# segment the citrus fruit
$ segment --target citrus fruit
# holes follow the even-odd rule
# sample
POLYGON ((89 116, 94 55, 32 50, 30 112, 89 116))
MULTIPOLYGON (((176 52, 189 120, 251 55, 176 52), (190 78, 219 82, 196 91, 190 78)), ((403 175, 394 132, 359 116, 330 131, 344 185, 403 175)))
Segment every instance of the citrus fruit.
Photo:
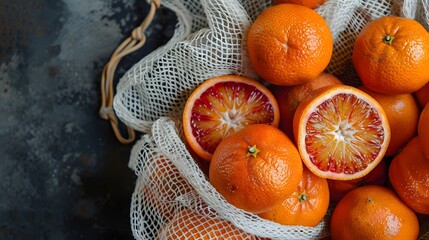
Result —
POLYGON ((381 186, 385 185, 387 178, 388 166, 384 158, 375 168, 364 177, 352 180, 345 181, 341 180, 334 180, 328 179, 328 183, 330 195, 331 202, 338 202, 346 194, 352 190, 356 188, 368 185, 377 185, 381 186))
POLYGON ((292 86, 278 86, 273 92, 276 98, 277 102, 279 106, 280 113, 280 117, 279 128, 283 131, 293 140, 293 119, 295 111, 299 104, 307 95, 315 90, 325 86, 336 84, 343 84, 340 80, 333 75, 328 73, 322 73, 314 79, 310 81, 300 85, 292 86))
POLYGON ((415 96, 421 107, 424 107, 429 101, 429 83, 428 83, 421 88, 415 92, 415 96))
POLYGON ((191 210, 187 209, 180 212, 169 222, 160 229, 157 239, 166 239, 206 240, 210 240, 215 239, 219 240, 228 239, 248 239, 250 240, 258 238, 244 232, 233 225, 229 222, 219 218, 210 218, 210 217, 201 215, 191 210))
POLYGON ((258 82, 241 76, 229 75, 215 77, 207 80, 194 90, 187 100, 183 113, 183 123, 184 135, 187 142, 197 155, 206 160, 210 160, 215 149, 221 140, 230 133, 237 131, 247 125, 258 123, 264 123, 278 126, 279 120, 279 112, 277 102, 273 95, 268 89, 258 82))
POLYGON ((352 58, 353 64, 363 84, 368 88, 374 91, 387 94, 398 94, 411 93, 416 91, 425 85, 429 80, 429 34, 420 23, 412 19, 403 18, 395 16, 385 16, 369 22, 360 32, 355 41, 352 58))
POLYGON ((388 239, 417 239, 419 232, 419 225, 418 220, 414 212, 401 201, 392 191, 385 187, 368 185, 363 187, 357 188, 346 194, 335 207, 331 216, 330 227, 331 236, 332 240, 356 239, 357 240, 375 239, 379 240, 388 239))
POLYGON ((420 112, 418 104, 412 94, 382 94, 371 90, 365 87, 361 87, 360 89, 375 99, 381 106, 386 114, 391 131, 391 137, 389 145, 385 155, 388 156, 393 156, 410 140, 417 134, 417 128, 420 112))
POLYGON ((170 220, 173 216, 174 211, 178 208, 179 203, 175 204, 174 202, 177 197, 192 191, 192 187, 180 173, 173 163, 163 156, 157 156, 146 160, 151 161, 151 162, 147 164, 148 175, 145 183, 142 188, 144 199, 143 201, 149 205, 160 216, 165 220, 170 220))
POLYGON ((216 149, 211 160, 209 170, 209 181, 220 194, 230 203, 235 206, 244 210, 258 214, 267 211, 276 205, 281 203, 290 195, 294 192, 302 176, 303 168, 299 154, 293 142, 281 131, 275 127, 265 124, 254 124, 247 126, 241 130, 226 137, 221 142, 216 149))
POLYGON ((418 134, 422 147, 422 149, 427 159, 428 158, 429 160, 429 104, 426 104, 421 113, 419 118, 418 127, 418 134))
POLYGON ((314 9, 321 5, 326 1, 324 0, 275 0, 273 1, 277 4, 284 3, 288 3, 301 5, 314 9))
POLYGON ((281 204, 272 208, 272 209, 266 212, 259 214, 260 217, 285 225, 297 225, 314 227, 321 222, 327 212, 329 205, 329 192, 327 180, 314 175, 311 171, 304 167, 302 178, 298 186, 292 194, 281 204))
POLYGON ((279 85, 288 86, 301 84, 311 80, 318 76, 327 66, 331 58, 333 47, 333 39, 329 27, 323 18, 316 11, 304 6, 293 4, 278 4, 269 7, 261 13, 250 27, 247 37, 247 44, 249 59, 254 70, 263 78, 267 81, 275 85, 279 85))
POLYGON ((399 154, 394 157, 389 168, 389 178, 392 185, 396 192, 406 204, 416 212, 424 214, 429 214, 429 159, 425 157, 418 136, 412 139, 399 154))
POLYGON ((383 158, 390 140, 390 130, 387 118, 382 108, 377 101, 362 91, 354 87, 345 85, 333 85, 318 89, 304 99, 298 107, 295 113, 293 122, 295 141, 304 164, 314 173, 320 177, 337 180, 350 180, 360 178, 369 173, 383 158))

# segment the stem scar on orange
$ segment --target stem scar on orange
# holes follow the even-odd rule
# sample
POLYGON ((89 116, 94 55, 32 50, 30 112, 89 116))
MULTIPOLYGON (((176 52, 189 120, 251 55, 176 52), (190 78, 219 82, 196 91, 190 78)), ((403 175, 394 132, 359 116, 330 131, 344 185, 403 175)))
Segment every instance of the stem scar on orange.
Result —
POLYGON ((315 175, 304 166, 303 175, 299 184, 295 191, 281 204, 264 213, 259 214, 260 217, 285 225, 297 225, 313 227, 320 223, 326 214, 329 206, 330 196, 327 180, 315 175))
POLYGON ((395 193, 386 187, 368 185, 353 190, 345 195, 335 207, 331 217, 330 226, 331 236, 332 240, 357 239, 355 240, 377 239, 377 240, 392 239, 402 240, 409 239, 417 239, 419 232, 419 223, 416 215, 409 207, 405 205, 395 193))
POLYGON ((429 34, 423 26, 418 22, 412 19, 403 18, 395 16, 387 16, 379 18, 368 23, 361 31, 355 41, 352 58, 353 64, 363 84, 368 88, 379 93, 392 94, 402 94, 415 92, 429 82, 429 34))
POLYGON ((326 68, 330 61, 332 55, 333 45, 333 37, 328 25, 321 15, 315 11, 307 7, 300 5, 284 3, 271 6, 261 13, 250 27, 247 37, 247 46, 249 58, 253 69, 263 78, 267 81, 275 85, 287 86, 298 85, 310 81, 316 77, 326 68))
POLYGON ((185 139, 193 151, 204 160, 210 161, 213 153, 220 141, 226 136, 239 130, 248 125, 262 123, 270 124, 276 127, 279 125, 280 114, 277 102, 272 93, 264 86, 260 83, 254 80, 245 77, 233 75, 224 75, 209 79, 196 88, 189 97, 185 105, 183 113, 183 126, 185 139))
POLYGON ((303 171, 303 166, 298 151, 292 141, 281 131, 277 128, 266 124, 254 124, 248 126, 237 132, 229 135, 223 139, 216 149, 210 162, 209 173, 209 181, 220 194, 230 203, 236 207, 256 214, 267 211, 276 205, 280 204, 290 195, 294 192, 300 181, 303 171))
POLYGON ((363 177, 376 167, 383 158, 387 149, 390 139, 390 129, 386 115, 382 108, 375 99, 355 87, 344 85, 333 85, 316 90, 305 98, 298 107, 295 113, 293 122, 295 141, 304 163, 312 172, 320 177, 337 180, 350 180, 363 177))

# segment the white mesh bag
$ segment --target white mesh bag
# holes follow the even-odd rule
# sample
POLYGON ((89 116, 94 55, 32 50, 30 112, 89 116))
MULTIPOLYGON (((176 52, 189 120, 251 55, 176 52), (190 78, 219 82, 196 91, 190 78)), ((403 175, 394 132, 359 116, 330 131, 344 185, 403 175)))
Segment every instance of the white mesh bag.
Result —
MULTIPOLYGON (((236 74, 258 79, 249 62, 246 51, 246 33, 254 19, 266 8, 272 4, 270 0, 161 0, 162 6, 176 12, 177 22, 174 34, 168 43, 155 50, 133 66, 120 80, 117 86, 113 104, 116 115, 128 126, 143 133, 142 138, 136 142, 132 149, 129 165, 138 177, 131 203, 131 222, 133 234, 136 239, 178 239, 178 237, 165 229, 171 219, 180 216, 179 222, 186 222, 188 217, 178 214, 187 208, 205 219, 228 221, 228 225, 222 224, 207 230, 216 233, 224 228, 233 233, 231 239, 239 239, 243 231, 252 235, 243 235, 243 239, 256 239, 256 236, 274 239, 320 239, 329 235, 328 228, 329 211, 322 223, 315 227, 286 226, 265 220, 255 215, 236 208, 228 203, 210 184, 199 166, 187 150, 182 137, 181 116, 183 107, 189 94, 206 79, 225 74, 236 74)), ((385 15, 396 15, 415 19, 429 30, 429 0, 327 0, 325 4, 316 9, 325 19, 331 30, 334 40, 334 49, 332 58, 327 71, 336 75, 349 85, 359 84, 351 63, 351 54, 355 38, 364 25, 370 21, 385 15)), ((428 239, 427 233, 419 239, 428 239)), ((201 229, 203 225, 194 227, 201 229)))

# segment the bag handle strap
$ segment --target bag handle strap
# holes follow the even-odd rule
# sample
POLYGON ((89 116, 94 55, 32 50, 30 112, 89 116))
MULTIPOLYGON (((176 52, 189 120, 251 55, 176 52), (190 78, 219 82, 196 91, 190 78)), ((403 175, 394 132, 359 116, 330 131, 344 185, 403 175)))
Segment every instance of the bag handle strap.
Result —
POLYGON ((110 122, 113 131, 118 141, 124 144, 128 144, 134 142, 136 136, 135 131, 127 125, 128 137, 124 137, 119 129, 119 121, 113 110, 113 100, 114 96, 113 83, 115 71, 119 63, 123 57, 139 49, 146 43, 146 35, 144 33, 151 23, 154 17, 156 9, 160 6, 161 0, 152 0, 150 6, 150 10, 148 14, 140 25, 132 31, 132 34, 118 46, 105 66, 102 73, 101 82, 101 107, 99 111, 100 117, 110 122))

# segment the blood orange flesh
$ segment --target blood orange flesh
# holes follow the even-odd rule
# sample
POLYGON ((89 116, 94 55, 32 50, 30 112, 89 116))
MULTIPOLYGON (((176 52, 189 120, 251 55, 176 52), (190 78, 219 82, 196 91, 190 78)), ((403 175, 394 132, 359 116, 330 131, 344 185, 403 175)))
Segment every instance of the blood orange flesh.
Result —
POLYGON ((301 156, 304 162, 316 175, 330 179, 350 180, 362 177, 371 171, 383 158, 390 140, 390 129, 384 112, 380 105, 370 96, 355 87, 338 85, 320 89, 303 101, 298 108, 294 118, 294 133, 301 156))
POLYGON ((269 124, 277 127, 279 122, 279 111, 277 103, 273 95, 268 89, 258 82, 244 77, 232 75, 225 75, 209 79, 195 89, 188 99, 183 112, 183 123, 185 138, 190 146, 198 156, 206 160, 210 160, 215 149, 222 139, 226 136, 237 131, 250 124, 263 123, 269 124))

